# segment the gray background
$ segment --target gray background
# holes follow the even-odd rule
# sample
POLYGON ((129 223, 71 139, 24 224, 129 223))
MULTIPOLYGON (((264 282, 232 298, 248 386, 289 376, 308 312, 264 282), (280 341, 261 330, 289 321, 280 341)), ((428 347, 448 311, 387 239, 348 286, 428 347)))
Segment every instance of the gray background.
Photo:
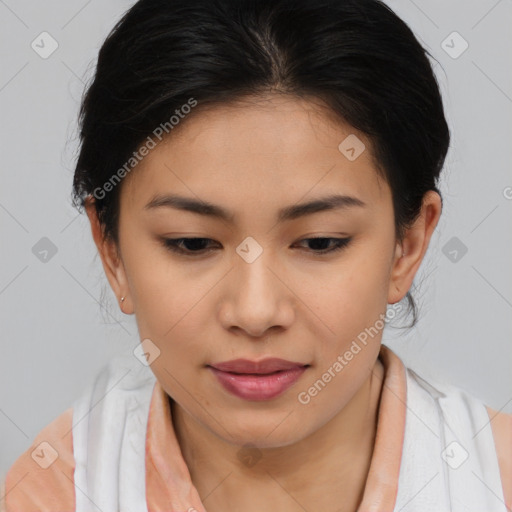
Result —
MULTIPOLYGON (((135 320, 122 314, 105 277, 90 234, 89 220, 71 207, 70 200, 73 167, 77 143, 76 118, 84 83, 91 77, 100 45, 119 17, 133 2, 118 0, 60 0, 40 2, 33 0, 0 0, 0 107, 1 111, 0 266, 0 439, 0 473, 4 473, 44 426, 69 407, 98 369, 115 353, 132 351, 138 342, 135 320), (30 45, 46 30, 60 45, 48 59, 41 58, 30 45), (47 237, 58 251, 47 255, 45 263, 36 253, 47 237), (102 296, 109 300, 110 308, 100 307, 102 296)), ((512 122, 511 30, 512 4, 511 0, 388 0, 388 4, 405 20, 438 62, 433 64, 441 86, 452 139, 441 186, 444 202, 444 212, 417 278, 415 296, 420 306, 420 320, 416 328, 406 332, 387 327, 383 341, 424 378, 447 381, 468 391, 495 408, 512 413, 512 226, 511 126, 512 122), (456 30, 470 46, 455 59, 444 50, 459 52, 462 46, 457 36, 445 39, 456 30)))

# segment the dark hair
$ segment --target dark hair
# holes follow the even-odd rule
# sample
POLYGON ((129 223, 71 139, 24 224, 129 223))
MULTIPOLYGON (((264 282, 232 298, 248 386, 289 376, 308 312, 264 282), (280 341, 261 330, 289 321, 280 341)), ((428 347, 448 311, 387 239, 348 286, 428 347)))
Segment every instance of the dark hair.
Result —
MULTIPOLYGON (((450 137, 437 81, 427 56, 432 56, 419 43, 409 28, 388 6, 377 0, 140 0, 127 11, 111 31, 100 50, 95 75, 84 95, 80 111, 80 148, 73 181, 73 205, 79 209, 85 205, 86 196, 94 194, 96 211, 106 238, 118 243, 119 196, 122 183, 101 195, 94 192, 105 185, 158 126, 166 126, 166 132, 170 132, 169 116, 192 100, 198 104, 179 125, 208 106, 230 103, 270 92, 318 100, 338 118, 368 136, 373 150, 372 154, 379 173, 389 184, 392 192, 397 240, 401 240, 406 229, 418 217, 425 192, 432 190, 440 194, 436 186, 448 149, 450 137)), ((412 326, 416 324, 417 312, 411 293, 406 294, 413 315, 412 326)))

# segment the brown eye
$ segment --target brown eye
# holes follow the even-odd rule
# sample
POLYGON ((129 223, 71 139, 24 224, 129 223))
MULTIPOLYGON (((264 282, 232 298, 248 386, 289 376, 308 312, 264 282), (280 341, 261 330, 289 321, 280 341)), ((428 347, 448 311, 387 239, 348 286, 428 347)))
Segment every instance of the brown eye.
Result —
POLYGON ((309 245, 312 245, 312 251, 319 254, 323 254, 335 252, 340 250, 344 248, 350 243, 351 239, 350 237, 346 238, 320 237, 316 237, 312 238, 307 238, 302 240, 301 242, 308 242, 309 245), (329 247, 329 242, 333 242, 333 246, 329 247))
POLYGON ((211 251, 213 249, 206 249, 208 241, 209 242, 213 240, 206 238, 179 238, 173 239, 167 238, 163 238, 162 241, 165 247, 170 250, 177 253, 189 255, 202 254, 206 253, 211 251))

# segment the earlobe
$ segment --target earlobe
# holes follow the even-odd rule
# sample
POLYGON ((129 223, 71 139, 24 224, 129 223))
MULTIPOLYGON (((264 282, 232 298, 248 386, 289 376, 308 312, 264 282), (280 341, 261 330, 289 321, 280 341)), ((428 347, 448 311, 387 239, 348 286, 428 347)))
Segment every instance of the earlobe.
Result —
POLYGON ((125 296, 121 297, 120 302, 120 308, 123 313, 124 313, 123 308, 123 302, 125 301, 125 297, 123 297, 125 296))

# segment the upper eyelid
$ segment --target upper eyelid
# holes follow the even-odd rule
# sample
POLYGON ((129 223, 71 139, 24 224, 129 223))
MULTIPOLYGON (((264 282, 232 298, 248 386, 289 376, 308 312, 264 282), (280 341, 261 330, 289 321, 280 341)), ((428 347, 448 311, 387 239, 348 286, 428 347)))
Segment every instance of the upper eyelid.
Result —
MULTIPOLYGON (((177 242, 185 240, 205 240, 212 241, 218 243, 213 239, 207 237, 193 236, 191 237, 178 237, 174 238, 168 237, 162 237, 163 241, 177 242)), ((350 236, 306 236, 297 241, 313 240, 316 239, 331 239, 339 241, 342 240, 347 240, 353 238, 350 236)))

